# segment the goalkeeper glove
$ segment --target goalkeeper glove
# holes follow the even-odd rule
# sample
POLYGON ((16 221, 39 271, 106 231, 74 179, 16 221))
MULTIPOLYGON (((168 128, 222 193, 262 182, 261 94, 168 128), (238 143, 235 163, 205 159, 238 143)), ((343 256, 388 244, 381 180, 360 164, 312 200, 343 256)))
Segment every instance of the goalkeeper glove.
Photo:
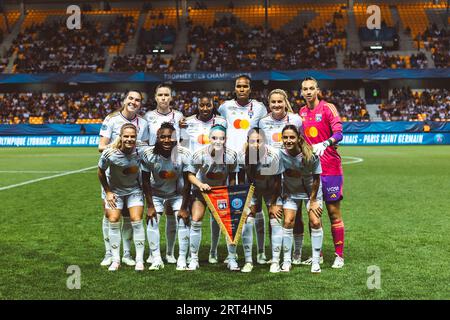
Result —
POLYGON ((330 140, 330 139, 327 140, 317 144, 312 145, 314 154, 315 154, 320 157, 324 154, 326 148, 332 144, 330 140))

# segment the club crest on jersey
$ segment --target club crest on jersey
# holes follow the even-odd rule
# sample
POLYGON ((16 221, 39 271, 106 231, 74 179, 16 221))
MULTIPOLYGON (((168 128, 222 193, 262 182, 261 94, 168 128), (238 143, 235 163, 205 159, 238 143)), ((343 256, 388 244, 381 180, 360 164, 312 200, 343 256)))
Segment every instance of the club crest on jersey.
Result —
POLYGON ((307 115, 307 113, 306 112, 302 112, 301 115, 301 117, 306 117, 307 115))
POLYGON ((316 114, 315 116, 315 120, 316 122, 320 122, 322 119, 322 114, 316 114))
POLYGON ((248 115, 251 119, 253 117, 254 113, 253 111, 248 111, 248 115))
POLYGON ((101 130, 104 130, 102 131, 107 130, 108 126, 107 128, 107 125, 102 125, 101 130))

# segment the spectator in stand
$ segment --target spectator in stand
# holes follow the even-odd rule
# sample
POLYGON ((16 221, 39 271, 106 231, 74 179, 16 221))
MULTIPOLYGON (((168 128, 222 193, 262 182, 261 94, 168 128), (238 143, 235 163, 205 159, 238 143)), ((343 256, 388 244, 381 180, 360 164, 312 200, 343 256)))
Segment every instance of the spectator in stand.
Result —
POLYGON ((105 64, 106 46, 117 45, 126 42, 134 33, 134 22, 132 17, 127 17, 119 16, 108 25, 102 25, 99 23, 94 23, 88 20, 83 21, 83 28, 78 30, 67 31, 66 23, 65 19, 39 24, 34 24, 27 28, 24 33, 19 33, 8 53, 11 56, 16 49, 18 51, 15 63, 17 72, 31 73, 50 72, 70 73, 77 72, 97 72, 102 70, 105 64))
POLYGON ((400 89, 394 89, 391 96, 386 104, 380 105, 378 113, 381 117, 383 121, 422 121, 426 120, 441 121, 450 120, 450 99, 448 89, 438 89, 424 90, 421 92, 417 91, 413 92, 410 88, 402 88, 400 89))

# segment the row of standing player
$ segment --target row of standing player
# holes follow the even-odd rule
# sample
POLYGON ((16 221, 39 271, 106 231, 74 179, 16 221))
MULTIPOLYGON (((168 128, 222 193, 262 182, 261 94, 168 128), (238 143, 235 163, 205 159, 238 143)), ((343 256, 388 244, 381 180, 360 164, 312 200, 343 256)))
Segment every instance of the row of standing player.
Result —
MULTIPOLYGON (((268 115, 263 104, 249 98, 251 93, 250 78, 240 75, 235 82, 236 99, 226 101, 218 110, 223 117, 213 114, 214 108, 210 99, 206 97, 201 98, 197 115, 184 119, 181 113, 170 109, 171 91, 169 86, 161 85, 156 88, 155 98, 157 105, 156 110, 148 112, 144 117, 149 123, 148 127, 144 119, 136 115, 143 97, 138 92, 130 91, 124 100, 122 110, 107 117, 102 127, 99 149, 102 152, 117 134, 122 124, 131 122, 139 128, 138 139, 153 144, 156 140, 158 127, 164 122, 172 123, 177 130, 177 135, 184 137, 183 142, 194 152, 208 143, 208 132, 212 125, 221 124, 227 128, 227 145, 230 149, 241 150, 246 142, 246 132, 252 127, 259 127, 263 129, 269 145, 276 148, 281 148, 281 129, 288 124, 292 124, 301 130, 306 140, 313 146, 313 151, 321 157, 322 167, 322 187, 328 213, 330 217, 336 257, 332 267, 339 268, 343 266, 344 228, 340 208, 340 201, 342 197, 342 168, 339 155, 333 146, 342 139, 342 126, 335 107, 319 98, 320 90, 316 81, 309 77, 302 82, 302 92, 308 104, 300 110, 300 117, 288 111, 290 108, 286 93, 282 90, 273 90, 269 97, 269 106, 271 111, 268 115)), ((261 201, 257 201, 254 207, 258 250, 257 263, 265 263, 264 243, 265 233, 265 224, 261 201)), ((174 216, 169 207, 167 214, 166 234, 167 242, 166 258, 169 263, 177 263, 173 253, 177 224, 174 216)), ((311 259, 301 262, 301 252, 303 237, 303 225, 301 219, 301 206, 296 215, 294 231, 294 264, 311 264, 311 259)), ((129 219, 125 211, 123 231, 124 251, 123 262, 131 265, 135 263, 129 254, 131 236, 129 219)), ((217 245, 220 234, 217 224, 211 220, 211 246, 209 259, 210 263, 217 263, 217 245)), ((104 218, 103 225, 106 253, 102 265, 110 265, 111 259, 108 231, 108 220, 104 218)))
MULTIPOLYGON (((145 237, 142 221, 145 195, 148 210, 147 215, 148 240, 153 261, 150 270, 159 270, 165 268, 160 252, 159 222, 164 209, 164 204, 168 203, 177 217, 179 248, 179 255, 176 270, 195 270, 199 268, 198 254, 201 240, 202 220, 207 206, 200 193, 210 191, 212 186, 232 185, 236 184, 236 173, 240 183, 254 183, 255 192, 251 205, 251 211, 244 225, 242 233, 245 261, 242 272, 251 272, 253 268, 252 250, 254 218, 256 211, 256 203, 265 200, 270 212, 272 231, 272 253, 271 272, 290 272, 292 265, 292 231, 295 213, 304 200, 308 209, 312 238, 313 259, 311 271, 317 273, 321 271, 319 261, 323 238, 320 219, 322 211, 322 203, 320 185, 320 161, 294 125, 287 125, 282 129, 283 151, 267 145, 264 131, 259 128, 251 128, 248 133, 246 146, 243 151, 237 153, 225 146, 227 141, 226 128, 220 124, 212 126, 209 133, 210 145, 200 149, 192 155, 188 149, 178 145, 175 128, 169 123, 163 123, 158 130, 157 139, 154 147, 137 142, 137 129, 132 123, 122 125, 119 137, 102 153, 98 166, 99 178, 104 190, 105 206, 110 223, 109 233, 112 256, 112 262, 108 270, 115 271, 120 267, 120 233, 119 218, 125 205, 130 213, 134 233, 133 237, 136 249, 136 270, 140 271, 144 269, 144 249, 145 237), (192 228, 189 227, 191 219, 188 212, 188 205, 192 201, 192 228), (187 252, 190 243, 191 261, 187 265, 187 252), (279 262, 282 250, 284 254, 281 268, 279 262), (142 169, 142 188, 138 179, 142 169), (193 187, 193 202, 191 198, 191 183, 193 187), (282 227, 281 220, 284 215, 284 223, 282 227)), ((228 268, 233 271, 240 270, 237 261, 235 245, 228 244, 228 268)))

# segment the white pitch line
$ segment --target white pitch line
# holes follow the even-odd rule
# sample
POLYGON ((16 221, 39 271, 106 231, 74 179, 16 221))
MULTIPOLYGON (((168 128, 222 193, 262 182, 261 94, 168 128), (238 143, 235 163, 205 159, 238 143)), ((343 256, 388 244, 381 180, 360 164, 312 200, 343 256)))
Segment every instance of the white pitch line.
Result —
POLYGON ((343 161, 342 164, 351 164, 363 162, 364 160, 363 158, 347 156, 343 156, 340 158, 345 159, 350 159, 350 161, 343 161))
POLYGON ((96 168, 98 166, 92 166, 90 167, 89 167, 77 170, 64 172, 59 174, 54 175, 40 178, 27 181, 3 187, 0 187, 0 191, 1 191, 18 187, 25 185, 30 184, 37 182, 51 179, 55 178, 72 174, 78 173, 92 169, 96 168))

